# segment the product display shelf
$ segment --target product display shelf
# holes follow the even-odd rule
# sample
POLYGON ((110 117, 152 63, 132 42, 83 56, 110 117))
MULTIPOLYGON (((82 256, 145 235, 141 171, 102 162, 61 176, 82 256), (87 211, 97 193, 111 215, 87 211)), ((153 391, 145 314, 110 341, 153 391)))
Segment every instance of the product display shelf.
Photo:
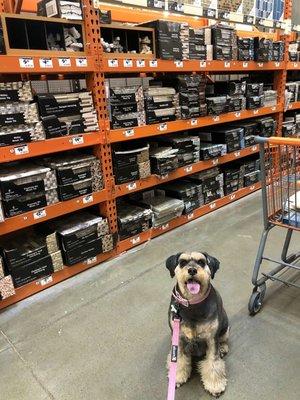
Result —
POLYGON ((37 141, 10 146, 5 146, 0 148, 0 161, 1 163, 20 160, 38 156, 48 155, 49 154, 82 148, 91 146, 98 145, 102 142, 101 135, 98 131, 93 133, 88 133, 68 136, 44 140, 45 141, 37 141))
POLYGON ((295 102, 291 103, 288 105, 287 111, 290 110, 295 110, 300 109, 300 101, 295 102))
POLYGON ((192 129, 232 122, 276 113, 283 112, 283 106, 281 102, 276 106, 268 107, 264 107, 252 110, 245 110, 236 112, 232 112, 218 115, 213 115, 187 120, 178 120, 170 122, 148 125, 126 129, 120 129, 110 130, 108 134, 108 140, 112 143, 135 139, 143 138, 165 134, 192 129))
POLYGON ((116 250, 108 253, 99 254, 98 256, 89 259, 84 262, 74 265, 70 267, 66 266, 61 270, 53 273, 52 275, 39 279, 20 287, 15 289, 16 294, 6 299, 0 301, 0 310, 5 308, 27 298, 48 288, 71 277, 76 275, 109 259, 116 256, 116 250))
MULTIPOLYGON (((98 205, 99 213, 108 219, 111 232, 117 232, 117 220, 116 197, 127 194, 120 185, 114 186, 111 143, 128 140, 142 138, 252 118, 270 114, 276 117, 278 128, 277 134, 281 134, 286 76, 287 69, 298 69, 298 64, 287 62, 287 50, 284 62, 263 63, 230 61, 166 61, 158 59, 149 60, 140 56, 131 58, 104 54, 100 41, 99 11, 93 7, 97 2, 90 0, 82 0, 86 38, 86 51, 84 55, 28 54, 0 55, 0 74, 20 74, 24 77, 35 75, 57 74, 61 75, 70 73, 85 74, 89 88, 93 93, 96 108, 99 117, 100 133, 83 134, 84 142, 80 138, 77 146, 70 142, 70 137, 26 144, 22 155, 22 148, 17 158, 14 146, 0 149, 1 158, 0 162, 4 162, 58 152, 76 147, 93 147, 94 154, 101 159, 105 189, 97 193, 50 206, 5 220, 0 226, 0 236, 93 205, 98 205), (243 73, 249 71, 273 71, 275 78, 274 87, 278 92, 278 105, 274 107, 266 107, 256 110, 237 112, 188 120, 183 120, 128 129, 109 130, 109 126, 105 93, 105 79, 108 74, 114 76, 118 73, 127 73, 194 72, 243 73)), ((154 228, 128 239, 119 241, 115 250, 71 267, 67 267, 45 278, 16 289, 16 295, 0 302, 0 308, 4 308, 57 283, 151 239, 235 201, 260 189, 260 184, 256 183, 195 210, 188 215, 181 216, 158 228, 154 228)), ((112 10, 112 19, 116 22, 130 22, 141 23, 157 19, 187 22, 194 28, 208 25, 207 19, 184 15, 167 13, 161 11, 141 10, 115 5, 100 4, 102 10, 112 10)), ((181 168, 168 176, 166 180, 176 179, 238 158, 242 158, 257 152, 256 145, 216 159, 181 168)), ((238 31, 238 36, 259 36, 278 40, 285 38, 278 30, 273 33, 238 31)), ((0 12, 14 12, 14 1, 0 0, 0 12)), ((148 183, 137 190, 153 187, 158 184, 157 177, 151 176, 148 183)), ((285 18, 291 18, 290 0, 286 6, 285 18)))
POLYGON ((239 159, 258 153, 259 149, 259 145, 255 145, 250 147, 233 152, 220 157, 209 160, 203 161, 185 166, 177 169, 164 176, 152 175, 148 178, 143 179, 136 181, 130 182, 115 186, 115 196, 119 197, 135 192, 153 187, 163 183, 171 181, 180 178, 215 167, 239 159))

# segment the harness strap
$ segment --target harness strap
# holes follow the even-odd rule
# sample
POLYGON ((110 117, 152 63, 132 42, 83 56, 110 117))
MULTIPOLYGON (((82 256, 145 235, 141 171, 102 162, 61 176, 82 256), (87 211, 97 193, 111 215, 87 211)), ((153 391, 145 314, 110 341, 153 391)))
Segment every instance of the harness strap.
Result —
POLYGON ((173 320, 173 329, 172 340, 171 357, 169 369, 169 380, 168 391, 167 400, 174 400, 175 398, 176 382, 176 375, 177 363, 179 347, 179 342, 180 324, 180 320, 177 316, 173 320))

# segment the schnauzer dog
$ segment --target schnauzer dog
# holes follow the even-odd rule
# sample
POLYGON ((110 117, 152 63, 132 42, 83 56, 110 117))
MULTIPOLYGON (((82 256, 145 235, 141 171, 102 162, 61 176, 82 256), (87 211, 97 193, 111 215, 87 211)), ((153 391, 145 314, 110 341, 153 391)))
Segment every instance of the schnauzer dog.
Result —
MULTIPOLYGON (((221 297, 211 283, 219 266, 219 261, 206 253, 192 252, 190 253, 179 253, 168 258, 165 264, 172 278, 176 276, 177 283, 173 290, 169 310, 169 322, 171 330, 174 312, 178 314, 181 319, 179 350, 176 377, 176 386, 179 387, 189 379, 192 369, 192 361, 196 361, 205 390, 214 396, 218 396, 224 392, 227 384, 224 357, 228 352, 229 323, 227 315, 224 309, 221 297)), ((168 365, 171 360, 169 354, 168 365)))

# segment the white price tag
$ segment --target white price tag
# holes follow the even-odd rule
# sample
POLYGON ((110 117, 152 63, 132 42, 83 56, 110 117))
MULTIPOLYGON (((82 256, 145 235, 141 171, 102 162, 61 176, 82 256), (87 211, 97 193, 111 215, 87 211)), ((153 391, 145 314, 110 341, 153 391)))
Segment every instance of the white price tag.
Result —
POLYGON ((253 114, 256 115, 258 114, 259 110, 257 109, 255 110, 253 110, 253 114))
POLYGON ((133 67, 133 60, 131 59, 125 59, 123 62, 124 67, 129 68, 133 67))
POLYGON ((126 187, 128 190, 129 191, 135 190, 137 187, 137 186, 136 182, 132 182, 134 183, 131 183, 127 185, 126 186, 126 187))
POLYGON ((52 276, 48 276, 48 277, 43 278, 38 281, 38 283, 42 286, 44 286, 53 282, 53 278, 52 276))
POLYGON ((29 153, 29 149, 27 145, 21 145, 23 146, 18 146, 14 148, 14 154, 18 156, 22 155, 27 154, 29 153))
POLYGON ((131 137, 135 135, 135 133, 134 129, 131 129, 124 131, 124 136, 127 137, 131 137))
POLYGON ((34 63, 33 58, 29 57, 21 57, 23 58, 19 58, 19 64, 21 68, 34 68, 34 63))
POLYGON ((224 67, 226 68, 230 68, 231 67, 231 63, 227 61, 224 62, 224 67))
POLYGON ((279 62, 275 62, 275 67, 279 67, 280 65, 280 63, 279 62))
POLYGON ((168 178, 169 176, 169 174, 164 174, 166 175, 161 175, 160 178, 162 180, 164 180, 168 178))
POLYGON ((140 68, 146 67, 145 66, 145 60, 137 60, 136 63, 137 67, 140 68))
POLYGON ((243 62, 243 68, 248 68, 248 62, 243 62))
POLYGON ((185 167, 184 170, 186 173, 189 173, 193 171, 193 166, 187 166, 189 167, 185 167))
POLYGON ((136 237, 131 239, 130 242, 134 245, 138 244, 138 242, 139 244, 141 240, 140 236, 138 236, 136 237))
POLYGON ((219 116, 215 116, 211 118, 214 120, 212 121, 216 122, 220 120, 220 117, 219 116))
POLYGON ((258 67, 262 68, 263 66, 264 68, 264 63, 258 63, 258 65, 257 63, 258 67))
POLYGON ((298 68, 298 63, 294 62, 293 65, 294 68, 298 68))
POLYGON ((255 152, 258 150, 258 146, 256 145, 254 146, 252 146, 252 151, 255 152))
POLYGON ((271 109, 272 111, 276 111, 276 107, 274 105, 271 109))
POLYGON ((149 63, 150 67, 155 68, 159 65, 158 64, 157 60, 150 60, 149 63))
POLYGON ((216 203, 214 203, 216 202, 212 203, 209 205, 210 209, 215 209, 216 207, 216 203))
POLYGON ((200 68, 206 68, 206 61, 200 61, 200 68))
POLYGON ((93 200, 93 195, 91 194, 87 194, 89 195, 84 196, 82 200, 83 202, 83 204, 87 204, 93 202, 94 198, 93 200))
POLYGON ((114 68, 118 67, 119 64, 117 59, 109 59, 108 62, 108 66, 112 68, 114 68))
POLYGON ((194 218, 194 213, 191 213, 187 215, 187 219, 190 220, 193 218, 194 218))
POLYGON ((161 123, 159 126, 159 130, 162 131, 166 131, 167 129, 167 123, 161 123))
POLYGON ((230 196, 230 200, 233 201, 236 197, 236 195, 234 194, 230 196))
POLYGON ((236 158, 240 157, 240 153, 241 155, 240 151, 235 151, 237 152, 234 152, 235 157, 238 157, 236 158))
POLYGON ((177 68, 183 68, 183 61, 179 60, 175 60, 174 63, 177 68))
POLYGON ((291 109, 293 108, 293 104, 289 104, 288 108, 291 109))
POLYGON ((198 120, 196 119, 192 119, 191 122, 191 126, 197 126, 198 124, 198 120))
POLYGON ((43 68, 53 68, 53 63, 51 58, 40 58, 39 61, 40 67, 43 68))
POLYGON ((58 62, 60 67, 71 67, 71 59, 69 58, 60 57, 59 59, 58 57, 58 62))
POLYGON ((33 214, 34 220, 35 220, 46 217, 47 215, 46 210, 44 209, 36 211, 33 214))
POLYGON ((95 257, 91 257, 86 260, 86 264, 89 265, 93 264, 97 262, 97 256, 93 256, 95 257))
POLYGON ((212 163, 214 166, 219 164, 219 159, 217 158, 218 159, 214 159, 213 158, 212 163))
POLYGON ((73 137, 72 139, 72 143, 75 147, 75 145, 79 145, 84 143, 84 139, 83 136, 75 136, 77 137, 73 137))
POLYGON ((88 65, 87 59, 86 57, 82 57, 80 58, 76 58, 76 66, 79 67, 87 67, 88 65))
POLYGON ((250 191, 256 190, 255 189, 255 185, 251 185, 253 186, 250 186, 250 191))
POLYGON ((168 229, 169 228, 169 224, 168 223, 166 224, 161 226, 161 229, 164 230, 168 229))
POLYGON ((236 112, 235 115, 236 118, 240 118, 241 117, 241 113, 240 112, 236 112))

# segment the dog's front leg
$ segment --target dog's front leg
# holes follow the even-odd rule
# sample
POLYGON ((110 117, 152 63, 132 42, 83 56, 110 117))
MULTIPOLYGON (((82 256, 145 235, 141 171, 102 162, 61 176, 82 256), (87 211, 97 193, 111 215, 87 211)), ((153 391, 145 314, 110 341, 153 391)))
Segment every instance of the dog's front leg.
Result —
POLYGON ((225 391, 227 383, 225 367, 225 362, 221 359, 220 354, 218 339, 216 338, 212 338, 207 341, 207 347, 206 356, 204 360, 199 362, 198 366, 202 379, 203 384, 205 389, 214 396, 218 396, 225 391))
MULTIPOLYGON (((191 356, 184 353, 181 345, 179 345, 177 362, 176 377, 176 387, 180 387, 182 385, 187 382, 191 374, 191 368, 192 370, 191 361, 191 356)), ((168 369, 169 369, 171 357, 170 353, 167 361, 168 369)))

